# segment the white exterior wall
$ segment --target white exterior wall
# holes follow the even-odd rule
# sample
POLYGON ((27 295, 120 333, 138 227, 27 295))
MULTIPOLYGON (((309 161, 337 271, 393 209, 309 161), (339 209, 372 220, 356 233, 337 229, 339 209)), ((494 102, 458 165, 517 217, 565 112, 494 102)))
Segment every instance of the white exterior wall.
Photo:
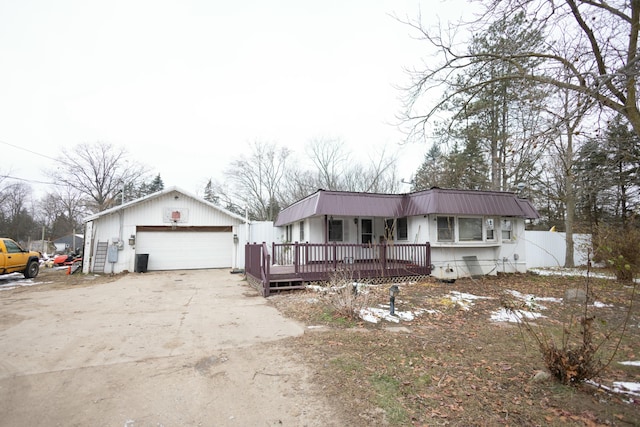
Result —
MULTIPOLYGON (((526 234, 527 258, 527 268, 544 267, 563 267, 566 259, 566 233, 545 231, 528 231, 526 234)), ((574 234, 574 264, 577 266, 586 266, 588 263, 588 256, 591 246, 591 235, 587 234, 574 234)))
MULTIPOLYGON (((494 217, 496 241, 487 242, 458 242, 457 227, 455 227, 456 235, 454 242, 437 242, 436 215, 408 217, 407 226, 407 240, 394 240, 398 243, 431 243, 431 253, 433 268, 432 275, 440 279, 449 280, 476 275, 494 275, 500 272, 517 272, 524 273, 527 269, 527 244, 524 238, 525 228, 525 221, 521 218, 509 218, 512 223, 512 241, 502 241, 501 217, 494 217), (466 261, 464 257, 473 257, 466 261)), ((316 217, 304 220, 310 230, 304 232, 308 242, 317 243, 324 243, 324 217, 316 217)), ((367 217, 359 217, 358 226, 354 222, 354 217, 333 217, 344 221, 343 238, 343 243, 358 243, 360 238, 360 220, 367 217)), ((384 218, 373 218, 373 236, 374 242, 379 243, 384 234, 384 218)), ((278 227, 275 234, 284 239, 285 227, 278 227)), ((293 234, 294 242, 298 228, 294 223, 293 234)))
POLYGON ((522 238, 525 228, 524 220, 520 218, 509 218, 512 222, 512 231, 513 239, 509 241, 501 241, 500 217, 493 217, 496 221, 495 230, 496 240, 491 242, 459 242, 455 226, 456 234, 454 242, 438 242, 437 238, 436 215, 409 217, 408 226, 408 243, 431 243, 431 253, 433 269, 432 275, 440 279, 448 280, 475 275, 494 275, 500 272, 526 272, 526 247, 525 242, 522 238), (476 257, 467 260, 463 257, 476 257))
MULTIPOLYGON (((121 242, 121 248, 118 252, 118 260, 114 263, 106 262, 104 273, 118 273, 126 270, 133 272, 135 265, 135 245, 131 246, 128 242, 130 237, 136 235, 136 226, 171 226, 170 222, 165 221, 165 209, 178 210, 183 211, 182 222, 177 223, 177 227, 184 226, 232 226, 232 235, 238 235, 238 243, 234 243, 234 249, 230 255, 234 267, 244 265, 244 243, 247 238, 247 231, 242 221, 223 212, 203 202, 182 193, 173 191, 159 197, 141 201, 141 202, 99 217, 87 223, 88 228, 92 228, 90 235, 88 229, 85 238, 85 259, 91 255, 90 262, 84 262, 83 271, 88 274, 90 267, 93 271, 93 263, 98 241, 102 242, 107 241, 111 243, 118 238, 121 242)), ((174 254, 179 257, 181 253, 174 254)))

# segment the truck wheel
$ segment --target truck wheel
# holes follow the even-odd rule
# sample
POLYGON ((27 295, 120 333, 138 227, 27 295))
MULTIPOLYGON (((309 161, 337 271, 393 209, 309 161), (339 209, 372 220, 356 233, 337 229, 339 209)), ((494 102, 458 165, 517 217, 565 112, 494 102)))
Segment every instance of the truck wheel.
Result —
POLYGON ((33 260, 28 263, 27 267, 24 272, 24 277, 27 279, 31 278, 35 278, 38 275, 39 271, 39 263, 37 260, 33 260))

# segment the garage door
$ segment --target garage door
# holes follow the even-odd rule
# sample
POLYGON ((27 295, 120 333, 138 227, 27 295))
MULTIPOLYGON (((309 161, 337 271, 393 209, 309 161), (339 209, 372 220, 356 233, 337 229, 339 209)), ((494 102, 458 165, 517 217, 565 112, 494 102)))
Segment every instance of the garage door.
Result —
POLYGON ((233 236, 231 232, 216 232, 208 231, 204 232, 192 231, 187 232, 173 231, 138 231, 136 238, 136 254, 149 254, 147 269, 150 271, 155 270, 170 270, 216 268, 227 268, 232 266, 233 236))

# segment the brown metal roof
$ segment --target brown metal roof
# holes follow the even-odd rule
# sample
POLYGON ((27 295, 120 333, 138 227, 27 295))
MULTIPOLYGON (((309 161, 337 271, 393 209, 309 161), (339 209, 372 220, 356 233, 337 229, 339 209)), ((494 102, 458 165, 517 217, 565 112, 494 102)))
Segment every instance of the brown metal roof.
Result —
POLYGON ((432 188, 433 189, 407 194, 382 194, 330 191, 320 190, 282 210, 274 225, 280 226, 292 223, 306 218, 323 215, 348 216, 364 216, 394 218, 419 215, 434 214, 469 215, 491 215, 521 217, 533 219, 539 218, 539 214, 528 200, 518 198, 514 193, 470 190, 455 190, 432 188))

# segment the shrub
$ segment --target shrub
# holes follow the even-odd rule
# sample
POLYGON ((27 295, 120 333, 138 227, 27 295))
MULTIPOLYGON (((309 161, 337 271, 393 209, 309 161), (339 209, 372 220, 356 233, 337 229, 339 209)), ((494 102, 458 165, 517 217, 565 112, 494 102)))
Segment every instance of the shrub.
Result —
POLYGON ((603 225, 597 228, 594 234, 593 240, 594 250, 594 261, 604 263, 613 271, 616 276, 617 280, 624 282, 631 282, 640 270, 640 229, 633 226, 623 227, 618 227, 603 225))
POLYGON ((347 270, 338 270, 331 274, 327 287, 328 288, 324 298, 327 304, 333 308, 335 314, 341 317, 354 320, 359 318, 360 311, 367 306, 368 294, 362 291, 352 278, 347 270))

